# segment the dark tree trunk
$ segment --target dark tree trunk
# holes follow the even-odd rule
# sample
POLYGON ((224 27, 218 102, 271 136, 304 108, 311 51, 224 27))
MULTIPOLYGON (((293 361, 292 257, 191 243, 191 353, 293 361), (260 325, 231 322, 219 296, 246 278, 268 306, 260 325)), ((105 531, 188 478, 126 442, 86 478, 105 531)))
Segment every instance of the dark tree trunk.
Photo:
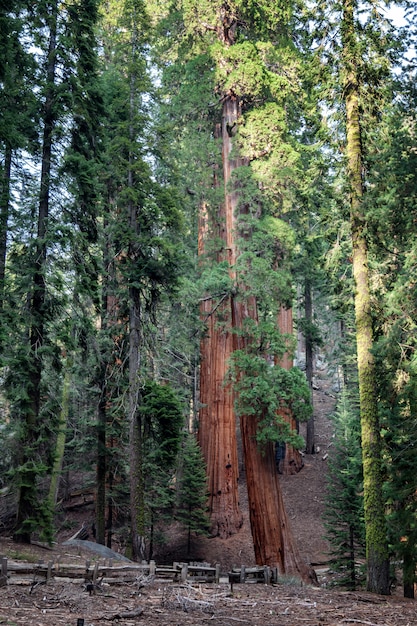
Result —
MULTIPOLYGON (((311 400, 313 403, 313 395, 312 391, 313 385, 313 342, 308 331, 305 336, 305 352, 306 374, 307 381, 311 392, 311 400)), ((304 293, 304 299, 305 317, 307 324, 307 329, 312 324, 313 319, 312 293, 310 280, 306 278, 305 280, 304 293)), ((306 454, 314 454, 315 448, 315 444, 314 440, 315 436, 314 429, 314 415, 311 415, 307 423, 306 442, 306 454)))
MULTIPOLYGON (((9 212, 10 200, 10 183, 12 159, 12 149, 8 143, 5 148, 4 159, 4 168, 2 174, 0 201, 0 312, 3 308, 4 298, 4 286, 7 246, 7 239, 9 212)), ((2 337, 0 334, 0 347, 2 342, 2 337)))
POLYGON ((106 484, 107 462, 106 435, 107 425, 107 414, 106 409, 107 399, 106 368, 102 366, 101 371, 102 376, 101 381, 100 400, 99 398, 97 421, 97 456, 96 479, 96 542, 103 545, 105 544, 105 534, 106 484))
POLYGON ((405 598, 409 598, 414 599, 415 595, 414 588, 416 578, 415 565, 416 567, 415 559, 412 548, 411 551, 405 550, 403 557, 403 594, 405 598))
POLYGON ((37 517, 36 510, 38 504, 36 495, 38 473, 34 456, 37 447, 39 419, 41 400, 41 382, 43 366, 42 351, 45 341, 44 333, 46 286, 45 278, 47 251, 47 230, 49 211, 52 141, 55 122, 55 74, 56 52, 57 9, 56 3, 52 8, 49 20, 49 43, 47 69, 47 89, 44 107, 43 124, 42 158, 38 215, 37 239, 33 271, 33 283, 30 310, 31 327, 29 335, 30 357, 30 365, 27 391, 29 399, 26 410, 23 416, 25 431, 24 449, 22 454, 21 465, 26 468, 22 475, 18 499, 15 540, 27 543, 31 542, 31 531, 24 530, 26 521, 37 517))
POLYGON ((142 344, 141 337, 141 317, 140 296, 137 288, 131 288, 130 293, 129 351, 129 415, 130 433, 129 437, 130 479, 130 504, 131 522, 132 556, 133 560, 142 561, 145 557, 145 520, 143 463, 142 458, 143 449, 142 422, 139 411, 140 401, 140 348, 142 344))

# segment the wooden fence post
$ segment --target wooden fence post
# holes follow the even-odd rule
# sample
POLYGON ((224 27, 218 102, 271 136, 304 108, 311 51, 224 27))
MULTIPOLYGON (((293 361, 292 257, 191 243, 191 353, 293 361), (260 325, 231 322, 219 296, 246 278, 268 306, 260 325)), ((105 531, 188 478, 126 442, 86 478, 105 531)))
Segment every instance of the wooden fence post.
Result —
POLYGON ((220 564, 216 564, 215 581, 218 584, 220 580, 220 564))
POLYGON ((0 586, 6 586, 7 584, 7 557, 2 556, 0 557, 1 561, 1 567, 0 582, 0 586))
POLYGON ((185 582, 187 581, 188 573, 188 567, 187 563, 182 563, 181 575, 181 579, 184 583, 185 582))
POLYGON ((98 576, 99 563, 97 561, 95 564, 93 575, 93 583, 96 584, 98 576))
POLYGON ((49 561, 47 567, 46 581, 47 583, 51 580, 52 574, 53 561, 49 561))

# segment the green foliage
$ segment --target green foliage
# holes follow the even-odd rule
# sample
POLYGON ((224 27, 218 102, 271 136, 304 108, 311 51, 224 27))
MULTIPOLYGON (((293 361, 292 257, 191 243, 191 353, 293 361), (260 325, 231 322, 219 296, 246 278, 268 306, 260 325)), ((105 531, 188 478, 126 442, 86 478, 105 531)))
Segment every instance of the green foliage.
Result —
POLYGON ((144 502, 146 509, 146 523, 150 530, 149 558, 152 558, 153 545, 156 525, 158 530, 162 529, 163 522, 172 518, 175 502, 175 477, 183 434, 184 421, 183 408, 176 394, 170 385, 162 385, 154 381, 148 381, 143 387, 141 396, 142 400, 139 411, 143 432, 142 470, 144 478, 144 502))
POLYGON ((213 45, 211 49, 213 58, 216 62, 217 69, 216 76, 217 89, 221 92, 226 93, 232 93, 243 100, 255 98, 265 99, 265 87, 268 83, 266 69, 259 61, 258 53, 255 45, 251 42, 247 42, 238 43, 225 49, 223 44, 219 42, 213 45))
POLYGON ((317 324, 311 321, 304 317, 300 317, 297 321, 297 327, 302 333, 306 340, 310 341, 314 348, 321 347, 323 346, 323 340, 322 335, 320 329, 317 324))
POLYGON ((360 445, 360 426, 358 400, 351 397, 345 389, 340 397, 337 408, 333 416, 334 430, 333 446, 329 454, 328 469, 328 478, 326 496, 326 509, 323 517, 326 531, 326 535, 331 547, 331 566, 339 575, 336 584, 353 589, 363 581, 363 572, 359 564, 365 554, 365 534, 362 489, 363 485, 361 452, 360 445))
POLYGON ((415 572, 417 560, 417 525, 416 521, 417 507, 417 462, 415 453, 417 425, 416 417, 417 395, 417 374, 414 339, 415 331, 405 325, 404 320, 398 321, 389 320, 390 326, 388 332, 377 342, 375 351, 379 375, 378 383, 380 416, 383 427, 382 434, 386 479, 384 492, 387 508, 388 535, 392 552, 402 564, 403 573, 404 595, 408 597, 414 597, 415 572))
POLYGON ((257 438, 260 445, 273 441, 285 441, 300 449, 304 444, 303 439, 293 431, 285 419, 286 415, 291 414, 295 420, 304 421, 308 420, 312 412, 310 391, 305 377, 299 368, 294 367, 289 370, 273 363, 273 355, 282 355, 288 350, 287 338, 269 325, 261 324, 251 327, 251 332, 263 345, 252 343, 251 350, 238 350, 233 353, 231 361, 230 374, 236 396, 235 408, 238 415, 251 415, 258 420, 257 438))
POLYGON ((201 451, 194 435, 188 433, 184 439, 181 458, 177 489, 177 500, 176 517, 184 526, 188 532, 188 552, 190 552, 192 533, 201 534, 206 534, 209 527, 209 519, 207 513, 207 482, 205 466, 201 451))
POLYGON ((416 256, 415 224, 416 216, 416 134, 415 93, 414 78, 405 70, 397 87, 401 94, 392 105, 386 107, 378 131, 369 136, 369 144, 372 148, 368 154, 369 178, 370 182, 366 205, 368 224, 368 237, 371 244, 375 311, 374 326, 376 335, 375 356, 378 378, 378 393, 385 471, 385 494, 388 504, 388 533, 392 552, 403 564, 404 594, 410 597, 414 592, 417 538, 415 525, 416 507, 415 457, 413 450, 415 443, 416 370, 415 366, 416 338, 416 296, 414 272, 416 256))
POLYGON ((260 219, 253 216, 241 215, 237 221, 239 254, 234 269, 236 273, 236 287, 237 297, 243 299, 252 297, 256 298, 259 320, 266 325, 258 331, 261 337, 265 332, 272 319, 277 316, 281 306, 291 308, 294 295, 293 282, 291 271, 292 267, 292 253, 295 235, 293 230, 289 224, 283 220, 267 215, 260 219))
POLYGON ((182 429, 184 425, 183 409, 176 394, 169 385, 161 385, 154 381, 149 381, 144 386, 142 392, 142 401, 139 411, 142 417, 145 442, 145 448, 154 449, 153 455, 154 459, 159 465, 161 469, 168 472, 172 470, 176 461, 180 446, 182 429))

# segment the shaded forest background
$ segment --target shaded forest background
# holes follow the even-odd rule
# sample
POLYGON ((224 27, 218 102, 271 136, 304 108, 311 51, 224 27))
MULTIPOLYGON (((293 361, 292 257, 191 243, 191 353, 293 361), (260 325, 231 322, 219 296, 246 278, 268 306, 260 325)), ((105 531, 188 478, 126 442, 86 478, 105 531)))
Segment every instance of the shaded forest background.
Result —
POLYGON ((311 402, 319 359, 325 366, 335 399, 332 445, 328 453, 330 483, 324 515, 331 560, 343 583, 353 589, 365 580, 368 591, 389 594, 392 561, 402 564, 405 596, 413 597, 417 556, 416 517, 416 370, 415 347, 416 166, 415 9, 412 2, 293 2, 90 0, 28 2, 15 0, 0 8, 0 142, 1 164, 0 225, 0 445, 1 524, 16 542, 53 541, 78 477, 80 497, 94 497, 94 515, 88 525, 97 542, 113 547, 115 536, 132 559, 152 558, 164 543, 164 532, 173 519, 187 539, 187 552, 199 535, 218 537, 230 546, 243 528, 238 476, 244 472, 254 559, 311 582, 315 576, 308 558, 300 554, 282 496, 282 482, 294 475, 302 490, 303 465, 317 460, 318 448, 311 402), (402 21, 393 23, 388 8, 397 8, 402 21))

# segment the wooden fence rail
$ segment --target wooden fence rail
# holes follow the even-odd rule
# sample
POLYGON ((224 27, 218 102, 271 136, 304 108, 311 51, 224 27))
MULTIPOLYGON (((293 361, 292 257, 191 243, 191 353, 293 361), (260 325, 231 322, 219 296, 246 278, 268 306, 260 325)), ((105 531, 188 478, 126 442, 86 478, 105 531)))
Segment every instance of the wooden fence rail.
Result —
POLYGON ((77 564, 61 564, 59 559, 55 561, 32 563, 12 561, 0 555, 1 570, 0 577, 0 586, 11 584, 42 584, 63 579, 82 582, 91 593, 97 585, 102 583, 113 584, 130 582, 148 577, 166 579, 176 582, 201 582, 210 583, 229 582, 232 588, 235 583, 261 582, 267 584, 278 581, 278 574, 276 569, 267 567, 245 567, 233 568, 229 573, 221 573, 219 565, 213 566, 206 563, 175 563, 171 566, 165 565, 158 566, 154 561, 138 563, 126 563, 114 565, 112 561, 102 563, 86 561, 85 565, 77 564))

